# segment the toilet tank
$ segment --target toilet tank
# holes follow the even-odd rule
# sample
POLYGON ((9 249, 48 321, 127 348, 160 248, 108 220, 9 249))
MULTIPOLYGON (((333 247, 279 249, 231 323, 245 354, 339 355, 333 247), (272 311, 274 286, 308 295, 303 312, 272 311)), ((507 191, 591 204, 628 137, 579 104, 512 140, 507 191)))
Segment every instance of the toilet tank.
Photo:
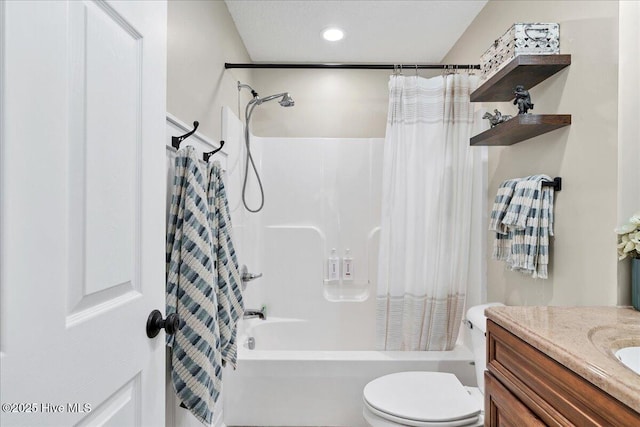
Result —
POLYGON ((505 304, 499 303, 489 303, 471 307, 467 312, 467 326, 470 330, 472 350, 474 355, 475 368, 478 387, 483 394, 484 392, 484 372, 486 369, 486 316, 483 314, 486 308, 494 306, 502 306, 505 304))

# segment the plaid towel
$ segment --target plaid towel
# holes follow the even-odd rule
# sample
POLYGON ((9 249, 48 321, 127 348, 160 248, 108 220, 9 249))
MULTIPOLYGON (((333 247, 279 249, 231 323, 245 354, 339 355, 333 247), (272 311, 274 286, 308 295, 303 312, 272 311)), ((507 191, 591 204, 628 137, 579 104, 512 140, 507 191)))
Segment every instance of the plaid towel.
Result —
POLYGON ((499 188, 492 208, 489 229, 496 232, 493 248, 493 258, 499 260, 506 260, 510 252, 511 237, 508 228, 502 222, 502 221, 508 210, 516 185, 520 182, 521 178, 517 178, 504 181, 499 188))
POLYGON ((216 290, 218 305, 218 322, 221 340, 220 345, 223 364, 228 363, 235 369, 236 365, 237 347, 236 342, 237 322, 244 312, 243 298, 241 291, 241 280, 235 251, 232 239, 232 228, 227 198, 219 162, 208 163, 208 170, 209 182, 207 190, 207 198, 209 209, 208 220, 213 239, 213 257, 216 261, 216 273, 217 277, 216 290))
POLYGON ((208 426, 212 422, 214 405, 220 393, 222 368, 220 348, 220 335, 217 318, 218 306, 214 283, 214 275, 212 255, 212 237, 209 230, 207 201, 203 175, 200 170, 194 147, 186 147, 177 152, 167 234, 166 259, 167 264, 166 279, 166 314, 178 313, 180 320, 180 329, 173 335, 167 336, 167 344, 171 349, 171 380, 177 396, 182 406, 190 410, 197 419, 208 426))
POLYGON ((536 264, 536 270, 533 274, 533 278, 540 278, 544 279, 548 278, 549 250, 549 236, 554 236, 553 227, 553 215, 554 189, 551 187, 542 187, 542 203, 540 213, 540 217, 538 233, 539 238, 538 245, 538 256, 536 264))
MULTIPOLYGON (((512 197, 501 221, 497 223, 498 215, 494 218, 493 211, 490 226, 496 233, 493 258, 504 260, 510 269, 531 275, 535 278, 548 279, 548 264, 549 236, 553 234, 553 189, 549 187, 542 187, 542 182, 551 180, 547 175, 536 175, 518 180, 514 188, 512 197), (507 233, 503 235, 505 228, 507 233)), ((511 187, 514 180, 508 180, 500 187, 511 187)), ((504 205, 499 205, 500 210, 504 212, 504 205)))
POLYGON ((521 179, 517 184, 515 188, 513 197, 510 203, 506 213, 501 223, 508 227, 522 230, 527 227, 527 221, 530 216, 538 216, 535 213, 531 215, 532 211, 538 206, 541 199, 541 184, 542 180, 549 180, 549 177, 542 175, 535 175, 521 179))

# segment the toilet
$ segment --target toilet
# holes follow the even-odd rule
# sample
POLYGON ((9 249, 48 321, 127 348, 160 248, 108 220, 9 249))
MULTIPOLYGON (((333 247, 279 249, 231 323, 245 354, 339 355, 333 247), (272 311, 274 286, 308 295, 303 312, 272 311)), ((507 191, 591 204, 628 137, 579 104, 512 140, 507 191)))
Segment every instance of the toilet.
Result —
POLYGON ((483 311, 489 306, 504 305, 496 302, 472 307, 467 311, 467 326, 470 328, 478 387, 464 387, 454 374, 443 372, 400 372, 382 376, 368 383, 363 390, 363 417, 370 427, 399 427, 403 426, 426 427, 453 427, 464 426, 469 427, 482 426, 484 422, 484 372, 486 364, 485 346, 486 318, 483 311))

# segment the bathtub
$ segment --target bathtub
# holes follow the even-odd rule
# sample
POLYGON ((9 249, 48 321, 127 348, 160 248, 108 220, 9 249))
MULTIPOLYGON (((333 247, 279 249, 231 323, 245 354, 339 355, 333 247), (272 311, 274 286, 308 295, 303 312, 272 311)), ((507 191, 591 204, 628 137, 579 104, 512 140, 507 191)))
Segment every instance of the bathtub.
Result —
POLYGON ((335 426, 356 427, 365 426, 362 416, 362 391, 366 383, 380 376, 394 372, 418 370, 440 371, 454 373, 464 385, 476 386, 473 356, 469 348, 460 344, 451 351, 413 352, 377 351, 357 349, 350 349, 347 343, 338 348, 329 333, 319 334, 311 331, 322 331, 322 325, 315 325, 308 321, 297 319, 272 318, 267 320, 253 319, 241 321, 238 340, 238 362, 236 371, 226 367, 223 373, 224 417, 226 426, 335 426), (249 350, 247 340, 251 337, 255 338, 255 349, 249 350))

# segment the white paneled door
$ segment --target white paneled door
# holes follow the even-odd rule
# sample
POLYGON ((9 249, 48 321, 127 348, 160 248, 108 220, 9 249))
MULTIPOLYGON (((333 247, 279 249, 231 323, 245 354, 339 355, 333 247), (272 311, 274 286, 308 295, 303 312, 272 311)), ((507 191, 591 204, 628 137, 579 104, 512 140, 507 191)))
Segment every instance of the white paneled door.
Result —
POLYGON ((150 340, 144 331, 148 315, 154 308, 164 312, 165 121, 166 47, 166 3, 162 1, 105 1, 87 0, 0 1, 0 151, 0 323, 1 403, 0 426, 164 426, 164 332, 150 340))

